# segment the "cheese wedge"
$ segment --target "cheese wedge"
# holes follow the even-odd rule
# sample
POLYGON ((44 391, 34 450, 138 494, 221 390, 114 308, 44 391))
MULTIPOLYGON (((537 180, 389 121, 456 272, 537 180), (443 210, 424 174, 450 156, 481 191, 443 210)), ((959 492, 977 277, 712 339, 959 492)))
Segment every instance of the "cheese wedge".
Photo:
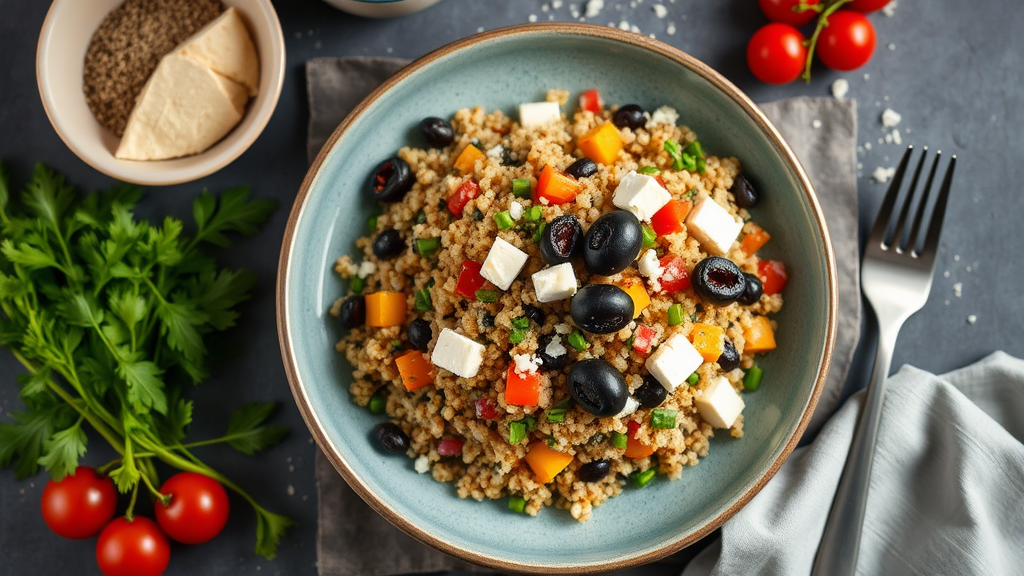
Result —
POLYGON ((257 95, 260 75, 258 56, 252 40, 238 10, 231 6, 217 18, 211 22, 175 49, 172 53, 193 57, 201 62, 217 73, 246 87, 250 96, 257 95))
POLYGON ((130 117, 115 156, 125 160, 162 160, 191 155, 204 151, 225 136, 241 120, 248 97, 246 87, 214 72, 196 58, 173 53, 164 57, 142 91, 130 117))

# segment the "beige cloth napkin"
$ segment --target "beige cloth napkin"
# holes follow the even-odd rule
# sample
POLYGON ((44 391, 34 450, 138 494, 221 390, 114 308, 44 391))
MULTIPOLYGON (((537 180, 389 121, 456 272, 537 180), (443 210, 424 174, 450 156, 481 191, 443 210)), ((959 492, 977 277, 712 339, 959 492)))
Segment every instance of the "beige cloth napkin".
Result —
MULTIPOLYGON (((762 105, 763 110, 786 138, 808 172, 826 216, 837 260, 839 287, 839 326, 831 371, 808 430, 816 432, 836 407, 860 331, 859 259, 857 237, 857 207, 855 167, 856 113, 854 101, 814 98, 799 98, 762 105)), ((409 537, 378 515, 353 492, 325 457, 318 452, 316 466, 319 502, 317 551, 319 576, 384 576, 445 571, 480 571, 485 570, 444 554, 409 537)), ((340 122, 373 89, 408 62, 396 59, 377 57, 319 58, 307 61, 306 72, 310 118, 308 138, 308 157, 312 160, 340 122)), ((682 562, 693 555, 684 551, 666 561, 682 562)))

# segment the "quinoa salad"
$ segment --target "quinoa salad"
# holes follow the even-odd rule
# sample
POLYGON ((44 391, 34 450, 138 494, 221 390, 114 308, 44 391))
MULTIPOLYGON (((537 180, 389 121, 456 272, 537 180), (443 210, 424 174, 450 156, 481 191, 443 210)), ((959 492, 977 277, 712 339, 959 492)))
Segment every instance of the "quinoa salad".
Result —
POLYGON ((330 309, 346 333, 336 347, 354 368, 349 394, 354 403, 382 417, 374 436, 381 450, 408 455, 415 471, 452 484, 460 498, 506 499, 511 510, 532 515, 553 504, 583 522, 608 498, 663 478, 676 479, 708 453, 712 435, 743 436, 743 408, 757 409, 756 391, 763 381, 757 357, 776 348, 772 314, 780 310, 787 273, 783 262, 759 258, 758 251, 771 237, 756 221, 760 192, 735 158, 710 155, 670 106, 646 111, 636 104, 605 105, 596 89, 571 97, 567 90, 548 90, 543 101, 524 103, 513 116, 479 107, 459 110, 450 118, 426 117, 419 126, 421 136, 373 169, 364 192, 378 201, 381 210, 367 220, 368 233, 354 244, 358 254, 340 256, 334 267, 349 289, 330 309))

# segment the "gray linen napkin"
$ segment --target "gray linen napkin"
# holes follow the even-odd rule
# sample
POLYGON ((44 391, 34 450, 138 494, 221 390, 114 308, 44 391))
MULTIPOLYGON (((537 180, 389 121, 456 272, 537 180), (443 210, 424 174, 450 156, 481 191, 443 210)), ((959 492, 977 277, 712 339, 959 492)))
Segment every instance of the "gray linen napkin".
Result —
MULTIPOLYGON (((828 99, 800 98, 763 105, 763 109, 791 145, 811 178, 826 216, 837 260, 840 290, 839 305, 839 330, 830 373, 808 432, 816 431, 835 409, 859 335, 860 309, 857 234, 857 209, 855 168, 856 112, 854 102, 828 99)), ((316 467, 319 500, 318 533, 318 567, 320 576, 384 576, 447 570, 476 571, 481 569, 446 555, 407 536, 374 512, 347 485, 324 456, 318 452, 316 467)), ((402 60, 376 57, 352 57, 348 58, 317 58, 307 62, 306 71, 310 118, 308 141, 309 160, 313 159, 336 127, 361 99, 407 62, 402 60)))

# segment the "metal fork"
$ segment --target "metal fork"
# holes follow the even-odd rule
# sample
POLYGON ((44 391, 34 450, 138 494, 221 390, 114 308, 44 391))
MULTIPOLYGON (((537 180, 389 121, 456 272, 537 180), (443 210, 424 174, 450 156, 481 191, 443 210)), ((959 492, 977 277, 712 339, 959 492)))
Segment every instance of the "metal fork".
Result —
POLYGON ((913 152, 911 145, 904 155, 890 185, 871 231, 863 259, 861 272, 862 288, 875 313, 880 328, 874 367, 868 387, 866 402, 860 415, 842 476, 815 561, 812 574, 816 576, 851 576, 855 573, 880 414, 885 392, 885 386, 899 330, 908 317, 922 308, 930 294, 940 233, 953 178, 956 156, 951 157, 937 197, 932 201, 934 179, 942 152, 936 154, 922 191, 916 195, 918 183, 928 156, 928 148, 924 147, 898 214, 894 216, 904 177, 913 152), (919 241, 929 202, 932 206, 923 241, 919 241), (912 221, 910 215, 918 195, 912 221))

